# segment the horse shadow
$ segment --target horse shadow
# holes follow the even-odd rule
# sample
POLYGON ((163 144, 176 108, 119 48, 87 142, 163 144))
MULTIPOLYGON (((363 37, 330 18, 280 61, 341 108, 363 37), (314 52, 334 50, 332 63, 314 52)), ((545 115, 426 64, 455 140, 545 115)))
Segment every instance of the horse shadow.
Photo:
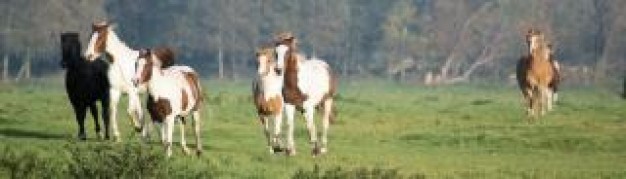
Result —
POLYGON ((16 138, 28 138, 35 139, 54 140, 58 140, 67 139, 67 136, 66 136, 62 134, 45 132, 41 131, 31 130, 20 129, 10 128, 0 128, 0 135, 7 137, 16 138))

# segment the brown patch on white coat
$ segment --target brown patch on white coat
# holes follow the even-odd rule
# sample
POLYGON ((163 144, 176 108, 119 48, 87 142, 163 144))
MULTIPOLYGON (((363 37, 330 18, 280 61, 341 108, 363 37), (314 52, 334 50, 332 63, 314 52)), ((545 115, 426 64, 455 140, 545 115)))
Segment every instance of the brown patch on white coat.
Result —
POLYGON ((138 61, 136 80, 139 83, 148 83, 148 91, 149 95, 147 103, 148 110, 154 122, 163 124, 161 135, 166 147, 167 156, 171 156, 171 147, 173 127, 176 118, 180 118, 181 140, 181 144, 185 153, 189 153, 184 136, 184 119, 191 114, 193 115, 193 124, 196 143, 197 154, 201 154, 202 146, 200 142, 200 123, 201 121, 199 111, 203 100, 198 76, 191 68, 184 66, 172 66, 165 68, 163 66, 163 61, 172 61, 173 55, 163 55, 158 53, 154 53, 149 50, 141 51, 138 61))
POLYGON ((283 93, 285 101, 285 110, 287 117, 288 134, 287 141, 287 152, 290 156, 295 154, 295 148, 293 138, 293 121, 295 109, 301 109, 305 117, 309 134, 310 142, 313 147, 313 155, 316 156, 327 152, 327 137, 330 121, 334 119, 333 98, 335 94, 337 81, 329 65, 322 60, 314 58, 307 60, 301 58, 297 52, 297 39, 290 33, 281 33, 276 39, 275 48, 278 58, 278 66, 284 70, 284 82, 283 93), (318 136, 314 119, 315 108, 323 108, 321 143, 316 140, 318 136))

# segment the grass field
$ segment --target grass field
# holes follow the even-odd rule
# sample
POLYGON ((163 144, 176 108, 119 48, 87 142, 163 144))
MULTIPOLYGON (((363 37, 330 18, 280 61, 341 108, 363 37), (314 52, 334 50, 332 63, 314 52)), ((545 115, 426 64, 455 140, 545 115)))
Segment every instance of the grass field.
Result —
POLYGON ((329 154, 315 158, 311 157, 302 117, 298 116, 296 130, 297 156, 269 155, 266 149, 263 135, 251 102, 249 82, 224 82, 208 81, 204 83, 209 105, 203 112, 205 123, 203 130, 205 153, 201 157, 183 156, 179 146, 175 145, 173 158, 163 159, 162 146, 154 142, 145 145, 130 128, 131 125, 123 103, 119 114, 123 143, 95 140, 91 118, 87 119, 89 140, 85 142, 75 140, 76 124, 60 80, 54 79, 44 83, 20 85, 0 86, 0 175, 5 177, 36 178, 47 175, 56 178, 98 176, 160 178, 285 178, 294 177, 379 178, 383 177, 446 178, 626 178, 626 102, 609 90, 590 88, 563 89, 555 111, 533 124, 526 123, 519 92, 515 86, 500 87, 487 85, 448 86, 435 88, 391 85, 385 82, 355 82, 342 84, 337 100, 338 120, 331 127, 329 154))

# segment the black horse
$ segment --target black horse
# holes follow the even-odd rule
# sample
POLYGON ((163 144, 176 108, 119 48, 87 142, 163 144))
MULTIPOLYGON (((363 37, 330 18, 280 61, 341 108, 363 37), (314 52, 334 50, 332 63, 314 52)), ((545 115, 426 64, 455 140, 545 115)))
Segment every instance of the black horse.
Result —
POLYGON ((95 130, 99 138, 103 136, 100 131, 100 125, 98 121, 98 111, 96 102, 100 100, 102 107, 102 117, 105 129, 104 137, 108 140, 109 136, 109 86, 107 75, 108 64, 102 60, 97 60, 90 62, 84 59, 81 54, 81 47, 78 33, 71 32, 61 34, 62 57, 61 66, 67 70, 65 80, 66 91, 74 111, 76 120, 79 127, 78 138, 82 140, 86 140, 86 135, 84 127, 84 123, 87 111, 87 108, 89 108, 93 117, 95 125, 95 130))

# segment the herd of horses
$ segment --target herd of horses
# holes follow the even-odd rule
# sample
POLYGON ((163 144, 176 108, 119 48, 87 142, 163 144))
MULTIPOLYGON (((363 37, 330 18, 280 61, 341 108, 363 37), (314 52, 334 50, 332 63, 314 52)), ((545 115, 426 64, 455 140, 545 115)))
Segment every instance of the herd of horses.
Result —
MULTIPOLYGON (((77 33, 64 33, 61 37, 63 55, 62 66, 67 69, 66 78, 67 93, 74 110, 79 128, 78 138, 85 140, 84 120, 88 109, 91 110, 95 123, 95 129, 98 137, 109 139, 110 131, 115 141, 121 141, 116 114, 120 97, 124 94, 128 96, 128 113, 136 131, 141 133, 142 139, 149 140, 152 126, 157 126, 160 131, 159 135, 168 157, 172 155, 172 138, 175 122, 180 126, 181 146, 185 154, 191 153, 186 144, 184 128, 187 122, 192 122, 196 144, 196 152, 199 156, 203 150, 200 137, 202 120, 200 114, 203 104, 203 92, 198 73, 188 66, 175 64, 175 54, 170 48, 134 49, 127 46, 118 36, 114 30, 114 26, 107 21, 93 24, 91 37, 84 53, 79 52, 81 48, 77 33), (144 120, 140 98, 141 93, 147 93, 146 106, 152 121, 144 120), (96 104, 99 100, 102 105, 102 118, 105 130, 101 133, 96 104)), ((330 125, 335 119, 334 98, 338 81, 329 64, 322 60, 314 57, 308 59, 298 51, 298 40, 291 32, 279 33, 269 44, 259 47, 256 51, 257 74, 252 85, 252 94, 258 117, 267 141, 267 146, 270 153, 284 152, 288 156, 296 155, 294 136, 294 117, 297 110, 305 117, 313 157, 328 153, 328 134, 330 125), (317 132, 314 115, 318 110, 322 112, 321 133, 317 132), (286 134, 282 135, 283 123, 283 115, 286 115, 286 134)), ((559 66, 552 53, 552 48, 540 31, 532 29, 525 35, 529 53, 521 58, 517 66, 518 82, 525 100, 529 116, 539 116, 552 109, 552 104, 556 98, 557 87, 559 82, 559 66)))

